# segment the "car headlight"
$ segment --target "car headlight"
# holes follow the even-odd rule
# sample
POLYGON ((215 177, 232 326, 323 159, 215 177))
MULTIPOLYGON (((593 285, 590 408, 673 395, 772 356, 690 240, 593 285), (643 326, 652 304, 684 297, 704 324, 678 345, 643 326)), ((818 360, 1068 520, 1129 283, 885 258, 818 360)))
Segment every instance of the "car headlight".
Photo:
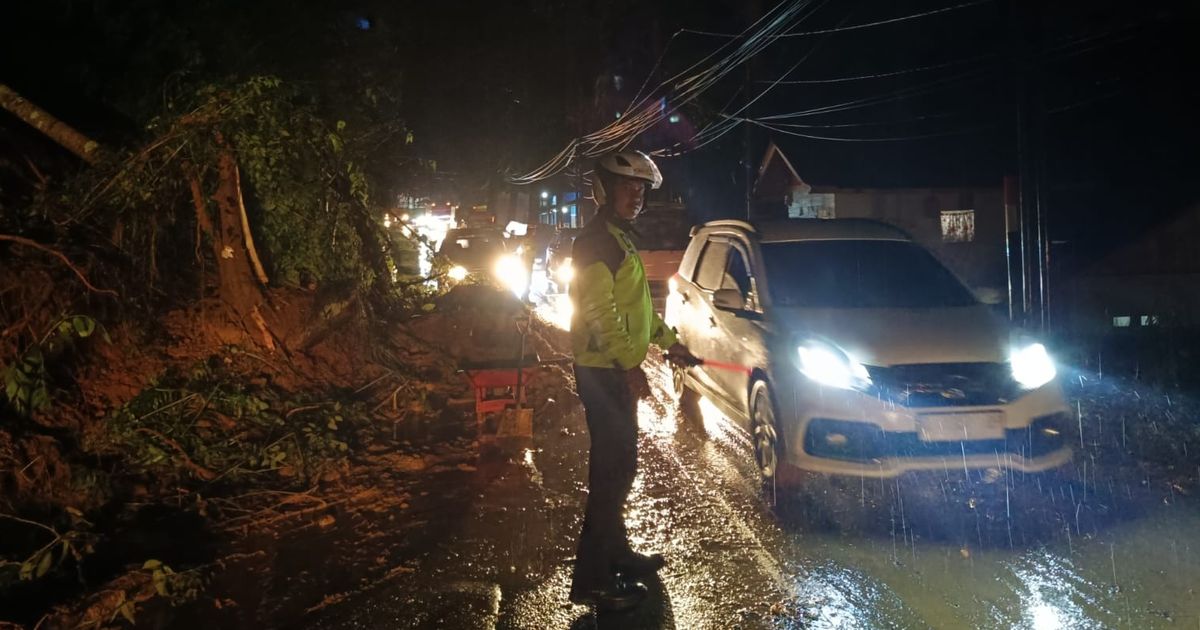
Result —
POLYGON ((524 265, 519 257, 507 254, 495 262, 494 271, 496 279, 506 288, 512 291, 515 295, 520 296, 524 294, 528 283, 528 279, 524 265))
POLYGON ((447 273, 448 277, 455 281, 462 281, 469 275, 468 270, 464 267, 456 265, 450 268, 447 273))
POLYGON ((1013 379, 1024 388, 1030 390, 1039 388, 1052 380, 1056 377, 1056 366, 1043 345, 1039 343, 1033 343, 1012 351, 1010 358, 1013 379))
POLYGON ((571 258, 566 258, 562 264, 557 269, 555 273, 555 277, 558 282, 565 285, 570 283, 573 279, 574 271, 571 258))
POLYGON ((861 389, 871 384, 870 376, 865 367, 844 352, 826 343, 814 341, 806 343, 798 348, 800 370, 808 378, 821 385, 842 389, 861 389))

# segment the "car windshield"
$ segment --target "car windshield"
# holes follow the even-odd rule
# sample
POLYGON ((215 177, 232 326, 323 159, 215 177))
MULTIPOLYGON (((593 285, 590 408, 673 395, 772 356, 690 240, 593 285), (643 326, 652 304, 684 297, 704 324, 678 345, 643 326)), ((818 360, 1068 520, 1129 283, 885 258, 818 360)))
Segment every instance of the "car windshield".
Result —
POLYGON ((505 251, 503 239, 500 235, 475 234, 457 234, 450 232, 440 247, 440 253, 444 254, 454 263, 470 268, 482 268, 488 265, 505 251))
POLYGON ((840 308, 921 308, 967 306, 977 303, 972 294, 939 262, 925 249, 912 242, 881 240, 823 240, 766 243, 761 246, 773 302, 781 306, 840 308))

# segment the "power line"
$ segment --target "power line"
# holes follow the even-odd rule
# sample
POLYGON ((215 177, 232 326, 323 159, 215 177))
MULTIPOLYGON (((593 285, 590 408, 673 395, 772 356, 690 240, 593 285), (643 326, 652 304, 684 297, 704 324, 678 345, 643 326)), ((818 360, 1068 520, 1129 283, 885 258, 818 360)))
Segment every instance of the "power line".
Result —
POLYGON ((733 42, 723 45, 690 67, 666 80, 653 92, 632 103, 625 113, 636 112, 631 115, 622 115, 601 129, 571 141, 566 148, 550 160, 528 173, 508 178, 511 183, 528 184, 554 175, 566 168, 575 160, 599 155, 627 146, 640 134, 704 93, 733 70, 764 50, 778 35, 796 22, 808 18, 801 14, 814 0, 793 0, 792 2, 779 5, 760 18, 743 32, 751 34, 731 52, 702 71, 683 77, 689 72, 717 55, 733 42), (668 111, 665 100, 659 100, 659 104, 648 102, 653 93, 682 78, 674 87, 676 94, 668 111))
POLYGON ((1124 88, 1112 91, 1051 109, 1045 111, 1049 115, 1053 115, 1083 107, 1117 96, 1127 91, 1124 88))
MULTIPOLYGON (((710 128, 705 128, 693 136, 691 141, 694 145, 690 150, 696 150, 703 147, 729 132, 738 125, 737 116, 752 106, 769 92, 814 54, 828 40, 824 39, 814 46, 782 74, 770 85, 753 98, 748 100, 744 105, 731 115, 726 116, 728 123, 716 125, 711 138, 702 141, 700 140, 710 128)), ((679 155, 683 153, 677 152, 673 155, 679 155)), ((680 146, 677 142, 675 146, 680 146)))
MULTIPOLYGON (((919 96, 960 81, 977 77, 996 69, 995 63, 981 68, 930 81, 885 94, 865 97, 825 106, 781 114, 760 117, 761 120, 780 120, 834 113, 869 107, 888 102, 919 96)), ((1085 53, 1115 42, 1111 38, 1138 26, 1134 24, 1087 36, 1074 39, 1046 49, 1038 56, 1045 61, 1054 60, 1085 53), (1085 48, 1072 50, 1073 47, 1094 42, 1099 42, 1085 48)))
POLYGON ((994 126, 995 122, 973 127, 941 132, 902 136, 880 137, 862 137, 854 138, 825 136, 803 133, 781 128, 758 120, 748 119, 741 119, 745 122, 757 125, 775 132, 810 139, 843 142, 893 142, 908 141, 974 133, 994 126))
POLYGON ((962 73, 912 86, 881 95, 876 95, 808 109, 760 117, 763 120, 780 120, 827 114, 869 107, 884 103, 922 95, 963 80, 978 77, 990 71, 991 67, 979 69, 962 73))
MULTIPOLYGON (((943 63, 910 68, 889 72, 865 75, 817 79, 779 81, 778 83, 790 85, 803 84, 825 84, 893 77, 908 74, 951 67, 994 57, 994 54, 987 54, 963 59, 959 59, 943 63)), ((770 83, 764 80, 758 83, 770 83)))
MULTIPOLYGON (((668 149, 661 149, 654 154, 673 156, 696 150, 727 134, 744 121, 776 132, 817 140, 848 142, 881 142, 914 140, 975 132, 995 124, 937 133, 873 138, 849 138, 817 135, 794 130, 812 128, 833 128, 893 124, 885 122, 868 122, 820 125, 780 122, 789 119, 836 113, 868 107, 927 94, 955 83, 974 78, 995 69, 995 63, 986 67, 939 79, 885 94, 866 97, 815 108, 749 120, 728 113, 722 122, 711 124, 691 139, 700 142, 687 151, 678 151, 679 142, 668 149)), ((1074 38, 1042 50, 1036 57, 1046 61, 1060 60, 1087 53, 1128 39, 1133 31, 1149 23, 1164 19, 1165 15, 1160 14, 1149 19, 1074 38)), ((831 83, 898 75, 959 65, 997 56, 990 54, 967 59, 873 75, 804 81, 774 80, 754 101, 778 84, 831 83)), ((1047 113, 1057 113, 1088 105, 1116 94, 1112 93, 1085 100, 1052 110, 1047 113)), ((982 0, 906 17, 910 19, 980 4, 982 0)), ((852 27, 842 27, 811 32, 837 32, 898 21, 893 19, 852 27)), ((932 115, 918 117, 908 122, 944 116, 932 115)))
POLYGON ((784 123, 780 122, 772 123, 774 126, 801 129, 822 129, 868 127, 873 126, 893 126, 913 123, 923 121, 950 118, 960 115, 963 111, 956 111, 912 117, 900 120, 876 121, 869 121, 850 123, 828 124, 818 124, 784 123))
MULTIPOLYGON (((994 0, 973 0, 973 1, 939 9, 856 25, 809 31, 785 33, 775 36, 781 38, 798 37, 850 31, 880 26, 912 20, 988 3, 994 0)), ((727 38, 737 38, 741 35, 688 29, 682 29, 682 32, 700 35, 727 38)))
MULTIPOLYGON (((655 116, 651 104, 645 104, 649 96, 630 104, 627 113, 641 106, 641 111, 631 116, 620 116, 617 121, 581 138, 576 138, 561 152, 549 161, 528 174, 510 178, 511 182, 521 184, 537 181, 561 172, 577 158, 595 156, 625 145, 644 130, 662 119, 663 112, 659 111, 660 116, 655 116)), ((765 44, 762 36, 783 29, 802 7, 807 4, 807 0, 796 0, 788 5, 781 5, 765 15, 747 28, 747 32, 770 18, 768 24, 752 35, 729 55, 709 67, 706 71, 689 77, 683 84, 695 82, 684 94, 691 93, 676 108, 696 97, 738 64, 729 64, 732 59, 739 58, 738 63, 761 51, 765 44)), ((663 83, 660 88, 707 61, 729 45, 725 44, 681 73, 675 75, 663 83)))

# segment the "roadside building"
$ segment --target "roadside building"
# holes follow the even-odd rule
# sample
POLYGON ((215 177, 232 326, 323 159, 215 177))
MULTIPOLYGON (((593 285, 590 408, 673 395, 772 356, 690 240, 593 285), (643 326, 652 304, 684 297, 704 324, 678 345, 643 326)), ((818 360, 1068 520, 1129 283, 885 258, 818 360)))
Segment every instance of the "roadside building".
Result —
POLYGON ((1002 298, 1007 292, 1005 203, 1003 187, 958 187, 862 188, 844 184, 806 182, 776 143, 770 143, 760 164, 753 192, 752 218, 766 219, 793 218, 831 219, 836 218, 861 218, 874 219, 900 227, 932 252, 972 288, 993 290, 1002 298))
POLYGON ((1200 257, 1197 253, 1197 244, 1200 240, 1200 203, 1188 208, 1117 247, 1078 273, 1069 283, 1060 312, 1065 315, 1062 327, 1077 348, 1078 360, 1092 368, 1174 381, 1198 377, 1200 358, 1200 257))

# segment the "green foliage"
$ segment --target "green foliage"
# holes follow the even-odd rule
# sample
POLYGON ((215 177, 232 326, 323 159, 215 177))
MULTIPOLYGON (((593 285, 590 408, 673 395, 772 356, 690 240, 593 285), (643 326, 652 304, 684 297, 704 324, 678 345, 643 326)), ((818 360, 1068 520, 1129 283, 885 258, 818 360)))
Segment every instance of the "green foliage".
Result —
POLYGON ((102 434, 93 437, 84 447, 93 451, 117 451, 123 453, 137 470, 154 474, 192 474, 200 468, 228 481, 248 478, 261 479, 262 474, 274 474, 284 478, 313 479, 347 456, 354 431, 366 423, 367 413, 360 405, 337 402, 306 404, 289 399, 294 406, 289 412, 285 402, 271 389, 246 385, 224 367, 239 354, 231 348, 228 353, 193 367, 187 374, 168 375, 111 415, 102 434))
POLYGON ((82 561, 84 557, 94 551, 95 536, 90 530, 91 523, 82 518, 82 514, 72 508, 66 508, 72 527, 63 533, 48 525, 0 513, 0 520, 26 528, 31 532, 38 532, 42 534, 32 550, 27 549, 22 556, 20 551, 17 558, 0 557, 0 589, 16 582, 38 580, 48 575, 68 560, 82 561))
MULTIPOLYGON (((125 265, 95 265, 92 278, 119 290, 125 300, 139 305, 175 295, 193 296, 197 276, 212 253, 210 244, 197 242, 196 203, 191 184, 199 182, 201 203, 210 217, 217 206, 212 198, 219 184, 218 160, 223 152, 232 151, 238 164, 243 198, 257 248, 274 284, 297 284, 304 275, 321 282, 349 279, 366 286, 387 273, 386 265, 362 255, 363 234, 384 232, 372 217, 382 214, 371 209, 372 191, 384 173, 369 174, 359 165, 372 157, 375 146, 393 142, 390 125, 358 113, 344 118, 326 117, 324 104, 300 87, 269 75, 168 90, 162 113, 145 124, 145 138, 135 150, 109 152, 107 160, 46 193, 36 204, 3 220, 17 233, 51 230, 64 236, 69 231, 114 236, 98 239, 97 248, 119 248, 113 255, 127 259, 125 265), (153 291, 156 286, 177 291, 153 291)), ((387 169, 393 179, 418 166, 405 163, 387 169)))
POLYGON ((203 578, 198 570, 193 570, 177 572, 157 559, 151 559, 144 562, 142 569, 151 572, 151 578, 157 594, 167 599, 174 605, 190 602, 198 598, 205 585, 203 578))
MULTIPOLYGON (((220 113, 212 125, 228 138, 236 152, 243 179, 247 209, 276 279, 294 284, 305 269, 319 278, 343 278, 359 276, 361 264, 358 239, 348 219, 349 206, 354 203, 365 205, 369 202, 367 182, 360 168, 346 157, 345 123, 330 125, 317 115, 316 106, 295 88, 273 77, 255 77, 234 85, 206 85, 191 98, 174 105, 175 112, 213 111, 220 113)), ((193 143, 195 150, 205 149, 208 155, 196 155, 196 162, 213 163, 221 147, 205 140, 210 130, 201 128, 193 143)), ((155 122, 153 128, 171 128, 190 113, 172 115, 155 122)))
POLYGON ((18 414, 25 416, 49 408, 51 404, 51 379, 48 366, 75 346, 77 340, 86 339, 99 330, 105 340, 109 341, 107 333, 93 318, 85 315, 72 315, 60 319, 45 333, 39 341, 28 348, 10 365, 3 369, 4 394, 7 401, 18 414))

